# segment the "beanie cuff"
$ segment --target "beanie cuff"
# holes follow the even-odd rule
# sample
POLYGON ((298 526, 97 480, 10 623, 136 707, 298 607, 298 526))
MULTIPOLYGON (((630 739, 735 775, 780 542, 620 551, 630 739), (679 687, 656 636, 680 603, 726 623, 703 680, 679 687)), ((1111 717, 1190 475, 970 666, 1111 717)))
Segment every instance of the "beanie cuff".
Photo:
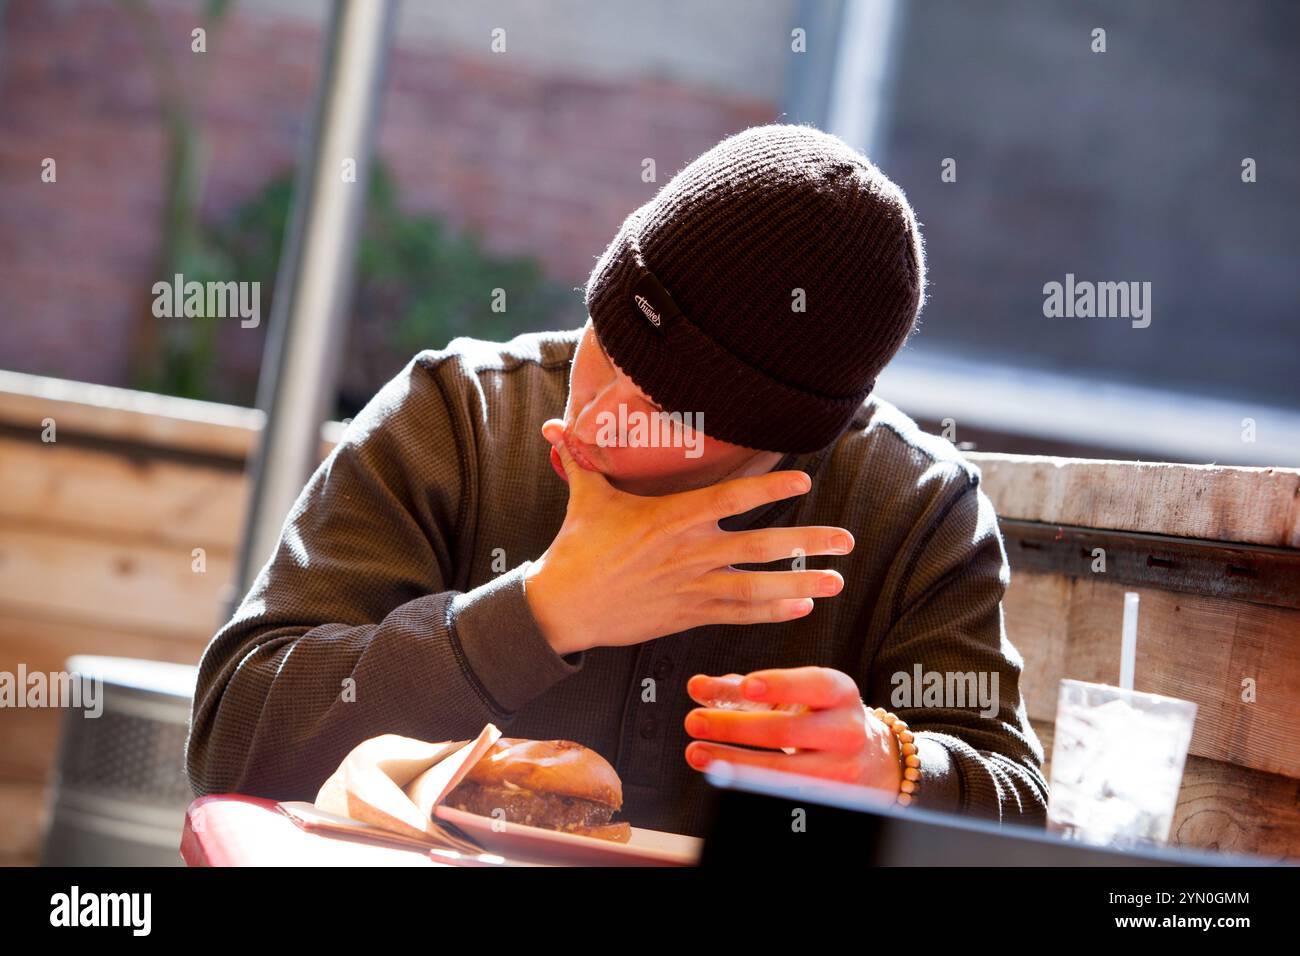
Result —
POLYGON ((599 340, 611 360, 666 412, 694 413, 686 421, 698 420, 698 429, 711 438, 757 450, 800 454, 822 450, 840 436, 875 385, 874 379, 854 394, 842 396, 818 394, 777 380, 725 349, 701 330, 671 300, 671 290, 665 288, 641 256, 639 238, 641 209, 627 216, 616 238, 597 265, 587 291, 586 304, 599 340))

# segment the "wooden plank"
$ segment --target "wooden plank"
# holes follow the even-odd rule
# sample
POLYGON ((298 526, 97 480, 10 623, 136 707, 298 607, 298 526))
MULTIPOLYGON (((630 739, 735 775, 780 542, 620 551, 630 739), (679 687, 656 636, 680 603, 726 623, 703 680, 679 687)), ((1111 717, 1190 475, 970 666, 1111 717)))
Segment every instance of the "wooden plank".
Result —
POLYGON ((0 670, 13 671, 19 661, 25 662, 29 670, 47 671, 62 669, 69 657, 80 654, 128 657, 196 665, 211 636, 180 633, 147 634, 138 632, 113 630, 98 622, 71 624, 39 618, 25 618, 6 613, 0 616, 0 670))
MULTIPOLYGON (((55 420, 56 434, 65 433, 86 435, 244 461, 255 451, 265 417, 260 410, 81 382, 0 370, 0 423, 26 431, 34 441, 40 441, 46 418, 55 420)), ((325 422, 321 430, 321 458, 325 456, 342 435, 343 427, 339 422, 325 422)))
POLYGON ((137 541, 125 542, 52 530, 6 526, 0 530, 0 615, 99 625, 110 629, 210 637, 219 625, 234 577, 233 558, 225 553, 208 552, 205 573, 192 571, 191 547, 186 543, 154 544, 137 541))
POLYGON ((219 454, 242 460, 248 455, 265 416, 257 410, 132 390, 5 371, 0 371, 0 421, 29 429, 38 441, 46 418, 55 420, 56 431, 78 432, 208 454, 219 454))
POLYGON ((1022 521, 1003 517, 998 519, 1012 573, 1052 574, 1088 578, 1104 569, 1097 569, 1098 556, 1103 554, 1106 580, 1142 587, 1216 597, 1221 599, 1300 610, 1300 550, 1231 542, 1217 542, 1150 533, 1087 528, 1056 523, 1022 521))
POLYGON ((0 774, 8 778, 40 782, 47 781, 57 758, 63 718, 63 711, 54 708, 36 709, 6 709, 0 739, 4 745, 4 752, 0 759, 0 774))
MULTIPOLYGON (((1081 459, 971 452, 966 456, 982 470, 985 488, 1000 514, 1012 518, 1217 540, 1300 548, 1300 469, 1236 467, 1081 459)), ((264 417, 256 410, 11 372, 0 372, 0 422, 27 429, 38 441, 43 419, 53 418, 65 431, 243 460, 253 451, 264 417)), ((321 454, 327 454, 342 433, 342 425, 333 422, 323 425, 321 454)))
POLYGON ((4 808, 0 816, 0 866, 35 866, 39 863, 46 822, 46 785, 42 782, 0 778, 0 807, 4 808))
MULTIPOLYGON (((25 664, 28 672, 50 673, 64 670, 68 657, 84 654, 139 658, 186 664, 198 664, 210 634, 199 637, 182 634, 149 635, 127 631, 113 631, 99 623, 65 624, 45 619, 25 619, 0 612, 0 670, 16 674, 19 662, 25 664)), ((44 782, 56 757, 62 717, 61 710, 16 708, 6 710, 0 722, 0 777, 44 782)))
MULTIPOLYGON (((1139 588, 1140 604, 1135 689, 1196 701, 1199 709, 1190 753, 1206 758, 1300 779, 1300 611, 1139 588), (1248 680, 1254 683, 1255 700, 1244 700, 1248 680)), ((1003 603, 1008 636, 1025 660, 1023 692, 1030 718, 1054 721, 1059 680, 1064 677, 1107 684, 1118 683, 1124 586, 1096 580, 1021 573, 1014 575, 1003 603)))
POLYGON ((1000 516, 1024 520, 1295 548, 1300 548, 1300 469, 1235 467, 1062 458, 970 452, 965 456, 982 471, 982 484, 1000 516))
POLYGON ((1068 674, 1066 655, 1069 645, 1068 617, 1064 612, 1070 602, 1071 589, 1068 579, 1057 576, 1014 574, 1003 600, 1006 634, 1025 662, 1020 683, 1029 717, 1054 720, 1059 681, 1068 674))
MULTIPOLYGON (((1256 855, 1272 861, 1300 859, 1300 782, 1281 775, 1271 774, 1193 755, 1188 757, 1169 838, 1169 845, 1256 855)), ((1052 721, 1031 720, 1045 751, 1045 774, 1050 782, 1050 758, 1055 729, 1052 721)))
POLYGON ((242 532, 249 482, 241 471, 184 463, 156 457, 128 457, 105 450, 79 447, 70 443, 21 442, 0 437, 0 485, 6 492, 0 499, 0 522, 37 523, 80 533, 108 533, 115 536, 144 537, 227 554, 233 553, 242 532))

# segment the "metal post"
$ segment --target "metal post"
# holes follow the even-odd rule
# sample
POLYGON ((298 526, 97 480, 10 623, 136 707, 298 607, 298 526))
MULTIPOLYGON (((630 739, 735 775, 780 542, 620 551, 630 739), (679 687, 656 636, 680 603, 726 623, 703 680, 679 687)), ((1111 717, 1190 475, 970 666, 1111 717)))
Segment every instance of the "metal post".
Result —
POLYGON ((258 390, 258 406, 267 414, 253 470, 252 492, 245 526, 234 606, 251 586, 262 566, 272 555, 287 514, 319 459, 321 425, 329 414, 337 376, 341 336, 352 292, 356 252, 369 179, 370 156, 393 19, 392 0, 335 0, 312 124, 297 175, 291 223, 286 233, 258 390), (348 161, 355 162, 355 177, 343 175, 348 161))
POLYGON ((875 164, 883 167, 888 146, 887 130, 894 97, 893 89, 898 57, 896 51, 901 38, 905 6, 894 0, 848 0, 843 9, 830 92, 825 129, 837 135, 864 154, 875 164))

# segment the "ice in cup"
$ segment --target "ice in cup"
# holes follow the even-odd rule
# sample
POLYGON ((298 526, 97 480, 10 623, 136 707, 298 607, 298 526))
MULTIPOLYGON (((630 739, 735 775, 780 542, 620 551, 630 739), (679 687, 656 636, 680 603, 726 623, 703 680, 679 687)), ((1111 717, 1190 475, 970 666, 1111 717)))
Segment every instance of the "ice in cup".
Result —
POLYGON ((1107 685, 1064 679, 1060 684, 1052 754, 1048 829, 1068 839, 1115 847, 1160 845, 1168 840, 1196 715, 1196 704, 1189 701, 1107 685))

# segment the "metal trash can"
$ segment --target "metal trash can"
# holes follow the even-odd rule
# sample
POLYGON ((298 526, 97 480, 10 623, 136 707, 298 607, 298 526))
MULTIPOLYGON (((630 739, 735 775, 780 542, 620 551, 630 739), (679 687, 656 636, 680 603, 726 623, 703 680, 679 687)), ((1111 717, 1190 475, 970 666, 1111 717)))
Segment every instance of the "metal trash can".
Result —
POLYGON ((74 681, 100 680, 102 710, 97 717, 86 716, 84 710, 69 707, 64 714, 58 757, 52 775, 42 866, 180 866, 179 846, 185 811, 194 798, 184 771, 184 747, 197 675, 197 667, 142 659, 79 655, 68 658, 66 667, 74 681))

